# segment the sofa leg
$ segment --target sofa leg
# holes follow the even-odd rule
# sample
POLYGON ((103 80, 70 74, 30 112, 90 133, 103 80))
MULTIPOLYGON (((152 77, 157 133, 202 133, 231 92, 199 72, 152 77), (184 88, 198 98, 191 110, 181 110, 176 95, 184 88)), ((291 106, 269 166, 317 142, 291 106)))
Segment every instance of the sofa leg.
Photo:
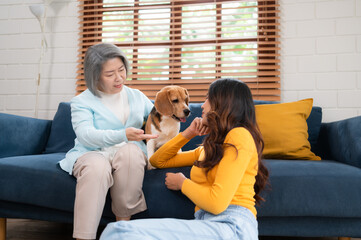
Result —
POLYGON ((0 240, 6 240, 6 218, 0 218, 0 240))
POLYGON ((351 240, 351 238, 349 237, 338 237, 338 240, 351 240))

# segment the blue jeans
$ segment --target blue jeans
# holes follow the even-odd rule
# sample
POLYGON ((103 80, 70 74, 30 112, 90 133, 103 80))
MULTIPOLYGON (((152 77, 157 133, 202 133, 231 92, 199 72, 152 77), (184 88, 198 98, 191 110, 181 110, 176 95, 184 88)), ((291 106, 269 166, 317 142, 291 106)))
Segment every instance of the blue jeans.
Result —
POLYGON ((99 240, 222 240, 258 240, 258 224, 256 219, 250 210, 241 206, 230 205, 225 211, 218 215, 214 215, 208 212, 202 210, 196 211, 194 220, 186 220, 169 218, 159 219, 141 219, 129 221, 120 221, 108 224, 101 236, 99 240))

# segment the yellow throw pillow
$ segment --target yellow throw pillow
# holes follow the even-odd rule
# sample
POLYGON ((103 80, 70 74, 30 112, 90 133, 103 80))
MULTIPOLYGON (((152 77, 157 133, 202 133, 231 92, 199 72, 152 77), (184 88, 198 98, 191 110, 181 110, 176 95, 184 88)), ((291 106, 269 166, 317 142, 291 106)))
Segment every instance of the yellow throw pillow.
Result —
POLYGON ((313 104, 313 100, 312 98, 288 103, 273 104, 257 105, 255 106, 256 112, 256 119, 265 143, 263 154, 264 158, 273 159, 293 159, 316 160, 322 160, 311 151, 311 147, 308 138, 308 127, 306 121, 311 112, 313 104))

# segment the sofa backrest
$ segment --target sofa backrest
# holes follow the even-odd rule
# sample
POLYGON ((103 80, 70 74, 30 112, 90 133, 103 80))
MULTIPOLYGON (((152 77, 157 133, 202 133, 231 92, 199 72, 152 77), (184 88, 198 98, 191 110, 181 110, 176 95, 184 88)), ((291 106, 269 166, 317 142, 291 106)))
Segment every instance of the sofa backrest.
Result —
MULTIPOLYGON (((73 130, 71 122, 70 102, 61 102, 59 106, 52 123, 51 130, 48 142, 44 153, 66 152, 71 149, 74 145, 75 134, 73 130)), ((319 107, 313 107, 310 115, 307 120, 308 128, 309 139, 311 146, 312 150, 316 145, 321 125, 322 113, 322 109, 319 107)), ((185 123, 181 123, 181 131, 187 128, 192 121, 196 117, 200 117, 202 113, 201 107, 202 103, 191 103, 190 106, 191 114, 185 123)), ((203 137, 197 136, 190 141, 183 147, 183 151, 193 149, 202 143, 203 137)), ((265 101, 261 101, 255 100, 255 104, 272 104, 277 102, 265 101)))
POLYGON ((4 113, 0 113, 0 158, 14 156, 41 154, 45 147, 47 142, 51 126, 51 121, 27 117, 20 116, 9 114, 4 113))
POLYGON ((74 140, 76 136, 72 127, 71 118, 71 111, 69 102, 61 102, 58 107, 58 109, 53 119, 50 133, 47 145, 44 153, 48 153, 65 152, 69 151, 74 145, 74 140))
MULTIPOLYGON (((316 148, 317 143, 321 125, 322 117, 322 108, 317 106, 314 106, 307 120, 309 138, 308 139, 311 145, 311 150, 315 148, 316 148)), ((195 117, 200 117, 202 113, 201 105, 203 105, 200 103, 192 103, 190 106, 191 114, 188 118, 186 122, 181 124, 181 131, 185 130, 189 125, 195 117)), ((201 137, 197 136, 187 143, 183 148, 184 151, 193 149, 198 145, 202 143, 203 137, 201 137)), ((268 101, 256 100, 254 101, 255 105, 262 104, 272 104, 277 103, 279 102, 268 101)))

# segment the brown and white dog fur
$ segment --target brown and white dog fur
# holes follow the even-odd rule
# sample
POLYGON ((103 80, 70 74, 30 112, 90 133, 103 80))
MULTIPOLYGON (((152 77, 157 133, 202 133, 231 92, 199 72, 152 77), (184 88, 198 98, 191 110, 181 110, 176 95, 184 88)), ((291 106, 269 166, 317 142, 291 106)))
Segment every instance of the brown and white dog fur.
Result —
MULTIPOLYGON (((188 91, 184 88, 177 86, 171 85, 173 86, 167 86, 161 89, 157 94, 154 102, 154 106, 148 118, 145 128, 145 133, 150 134, 155 134, 159 135, 159 138, 147 140, 147 149, 148 159, 153 155, 155 151, 168 141, 174 137, 179 133, 180 129, 180 122, 185 122, 190 113, 189 104, 189 96, 188 91)), ((153 168, 149 162, 148 163, 148 170, 153 168)))

